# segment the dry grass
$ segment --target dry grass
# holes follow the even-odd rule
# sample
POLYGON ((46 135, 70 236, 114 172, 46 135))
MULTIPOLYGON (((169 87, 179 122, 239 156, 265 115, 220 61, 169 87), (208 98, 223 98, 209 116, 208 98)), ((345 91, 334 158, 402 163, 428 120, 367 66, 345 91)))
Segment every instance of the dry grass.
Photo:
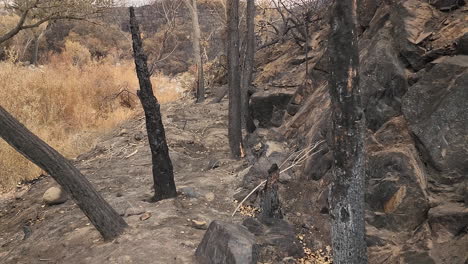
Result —
MULTIPOLYGON (((1 106, 11 113, 32 131, 67 157, 71 158, 91 148, 99 135, 108 131, 135 115, 140 106, 138 99, 135 94, 138 86, 138 82, 134 69, 134 65, 130 62, 115 65, 106 62, 82 61, 82 57, 74 56, 72 50, 58 55, 52 56, 50 64, 37 68, 26 67, 9 62, 0 62, 0 90, 1 106)), ((11 189, 19 182, 34 179, 41 174, 40 169, 33 165, 0 139, 0 192, 11 189)), ((182 93, 176 82, 164 76, 160 75, 152 78, 155 93, 161 103, 177 100, 182 93)))

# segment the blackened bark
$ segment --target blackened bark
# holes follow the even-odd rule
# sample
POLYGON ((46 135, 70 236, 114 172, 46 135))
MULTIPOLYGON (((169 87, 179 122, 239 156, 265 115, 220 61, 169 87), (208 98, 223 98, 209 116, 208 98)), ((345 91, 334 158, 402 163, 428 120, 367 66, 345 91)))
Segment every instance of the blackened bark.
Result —
POLYGON ((70 194, 73 199, 90 221, 106 240, 114 239, 122 233, 127 226, 126 222, 123 219, 97 192, 90 183, 71 162, 31 132, 4 109, 0 105, 0 136, 9 144, 24 156, 48 173, 66 192, 70 194))
POLYGON ((239 22, 239 13, 238 15, 239 0, 228 0, 227 4, 228 22, 227 35, 228 33, 228 80, 229 102, 229 109, 228 114, 229 118, 228 131, 229 142, 232 156, 236 158, 240 157, 242 152, 242 138, 241 115, 240 69, 239 56, 239 30, 238 26, 239 22))
POLYGON ((132 36, 134 56, 137 75, 139 80, 140 88, 137 92, 143 107, 145 113, 147 133, 152 156, 154 188, 155 193, 152 201, 157 201, 177 196, 172 163, 169 155, 169 151, 166 140, 164 128, 160 111, 160 105, 153 93, 150 77, 147 65, 147 58, 143 51, 139 28, 135 15, 133 7, 129 7, 130 17, 130 27, 132 36))
POLYGON ((279 199, 278 188, 279 176, 280 172, 277 164, 273 164, 268 172, 268 176, 267 181, 261 195, 261 200, 260 205, 261 211, 260 220, 272 218, 280 219, 284 218, 281 209, 281 204, 279 199))
POLYGON ((340 0, 335 2, 331 19, 331 27, 332 31, 329 40, 329 48, 331 71, 329 87, 333 113, 332 118, 333 125, 332 138, 332 145, 334 157, 334 166, 333 170, 334 180, 330 192, 330 200, 332 224, 332 239, 334 263, 360 264, 367 263, 367 258, 365 238, 364 201, 365 185, 364 140, 364 118, 358 82, 359 51, 357 37, 356 0, 340 0))
POLYGON ((245 57, 242 77, 241 98, 241 107, 242 119, 243 125, 249 133, 253 132, 252 127, 253 121, 249 112, 249 91, 251 87, 254 66, 255 42, 255 25, 254 21, 255 17, 255 0, 248 0, 246 7, 246 22, 247 26, 246 47, 246 52, 245 57))

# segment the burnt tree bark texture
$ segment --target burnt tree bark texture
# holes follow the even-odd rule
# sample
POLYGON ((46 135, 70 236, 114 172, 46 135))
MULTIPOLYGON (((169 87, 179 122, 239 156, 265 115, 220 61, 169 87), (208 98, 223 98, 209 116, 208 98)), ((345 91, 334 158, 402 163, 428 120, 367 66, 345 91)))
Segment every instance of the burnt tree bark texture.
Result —
POLYGON ((364 133, 364 117, 360 95, 358 70, 359 62, 359 54, 357 36, 356 0, 341 0, 335 1, 330 23, 332 31, 328 42, 329 48, 331 72, 329 85, 329 89, 332 105, 332 121, 333 125, 332 136, 332 146, 334 157, 333 175, 334 179, 330 191, 330 201, 332 224, 332 240, 334 263, 360 264, 367 263, 365 236, 364 204, 365 182, 364 133))
POLYGON ((114 239, 120 235, 127 226, 126 222, 122 218, 99 194, 93 187, 89 181, 84 177, 76 167, 59 153, 31 132, 4 109, 0 105, 0 136, 9 144, 24 156, 52 176, 55 180, 73 199, 90 221, 106 240, 114 239))
POLYGON ((281 209, 281 204, 279 199, 278 188, 279 176, 280 172, 277 164, 273 164, 268 171, 268 176, 267 181, 261 195, 261 200, 260 204, 261 212, 260 219, 267 219, 271 218, 282 219, 283 215, 281 209))
POLYGON ((249 133, 253 132, 255 126, 249 112, 249 101, 250 97, 249 93, 253 93, 251 90, 251 85, 253 76, 254 64, 255 46, 256 48, 255 35, 255 0, 248 0, 246 7, 246 22, 247 26, 246 47, 246 51, 243 70, 241 88, 241 107, 242 119, 243 125, 249 133))
POLYGON ((154 188, 155 193, 152 201, 157 201, 177 196, 172 163, 169 155, 169 151, 166 140, 164 128, 160 111, 160 105, 153 93, 150 77, 147 65, 147 58, 143 50, 138 23, 137 23, 133 7, 129 7, 130 17, 130 27, 132 36, 133 44, 134 57, 137 75, 139 80, 140 89, 136 92, 142 104, 145 113, 147 133, 152 156, 154 188))
POLYGON ((201 53, 200 43, 201 37, 201 33, 198 16, 197 0, 185 0, 185 4, 189 9, 191 14, 192 22, 192 28, 193 30, 192 41, 194 58, 196 62, 197 66, 197 71, 198 77, 197 84, 197 88, 196 95, 198 104, 199 103, 203 102, 205 99, 204 75, 203 70, 203 63, 201 53))
POLYGON ((228 76, 229 105, 228 114, 229 118, 228 131, 229 142, 232 155, 235 158, 240 158, 242 151, 242 138, 241 115, 241 94, 240 79, 239 44, 239 30, 238 26, 239 22, 239 0, 227 0, 227 16, 228 14, 227 30, 228 76))

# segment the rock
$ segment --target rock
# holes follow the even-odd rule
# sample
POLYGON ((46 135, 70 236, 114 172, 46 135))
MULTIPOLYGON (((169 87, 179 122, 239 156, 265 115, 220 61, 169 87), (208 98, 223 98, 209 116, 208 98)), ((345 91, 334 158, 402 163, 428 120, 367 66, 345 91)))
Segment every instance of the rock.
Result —
POLYGON ((408 122, 410 129, 417 139, 418 148, 428 164, 441 173, 433 180, 449 184, 461 181, 465 175, 468 175, 468 141, 466 137, 468 133, 468 113, 467 108, 468 88, 468 68, 454 63, 450 59, 434 65, 430 71, 422 77, 420 81, 411 87, 403 98, 403 113, 408 122))
POLYGON ((48 205, 54 205, 61 204, 67 201, 68 199, 68 195, 59 187, 51 187, 44 193, 43 197, 43 201, 48 205))
POLYGON ((206 200, 210 202, 214 200, 215 198, 215 194, 211 192, 209 192, 204 195, 206 200))
POLYGON ((144 136, 143 132, 139 131, 135 133, 134 138, 136 141, 141 141, 144 137, 144 136))
POLYGON ((194 187, 180 187, 182 188, 178 188, 178 191, 184 195, 190 198, 198 198, 202 196, 194 187))
POLYGON ((429 204, 427 192, 427 176, 423 165, 415 148, 406 142, 411 142, 411 137, 402 118, 395 118, 384 125, 380 130, 375 133, 375 139, 377 142, 368 145, 367 187, 366 196, 367 209, 376 212, 373 218, 368 220, 368 223, 378 228, 384 228, 394 231, 406 231, 413 230, 425 220, 429 204))
POLYGON ((468 208, 461 203, 446 203, 430 209, 428 213, 428 221, 431 227, 431 230, 437 235, 439 242, 444 242, 453 239, 453 237, 457 236, 467 227, 468 221, 468 208))
POLYGON ((402 254, 403 259, 403 263, 412 264, 436 264, 436 262, 429 256, 428 252, 427 252, 407 251, 402 254))
POLYGON ((209 226, 201 242, 197 248, 195 254, 196 258, 200 264, 253 264, 257 263, 257 248, 255 244, 255 237, 243 226, 236 224, 218 221, 213 221, 209 226))
MULTIPOLYGON (((250 99, 250 105, 253 117, 253 119, 258 120, 260 127, 269 127, 273 126, 272 119, 276 112, 286 110, 287 106, 293 95, 295 91, 294 89, 286 90, 288 89, 276 89, 278 90, 267 91, 263 91, 257 92, 252 95, 250 99)), ((277 121, 275 125, 278 126, 277 121)), ((279 119, 276 116, 275 119, 279 119)))
POLYGON ((208 227, 207 222, 205 221, 191 220, 191 223, 192 227, 197 228, 195 229, 206 230, 208 227))
POLYGON ((447 11, 452 10, 464 5, 466 1, 462 0, 430 0, 429 3, 435 7, 443 11, 447 11))
POLYGON ((464 35, 457 40, 456 45, 456 50, 458 54, 468 55, 468 33, 465 33, 464 35))
POLYGON ((143 214, 147 211, 142 207, 130 207, 128 208, 127 208, 125 212, 125 216, 128 216, 139 215, 143 214))
POLYGON ((118 135, 120 136, 124 136, 128 134, 128 130, 126 129, 122 129, 119 133, 118 135))
POLYGON ((252 167, 253 166, 249 166, 238 173, 237 176, 238 177, 241 179, 243 179, 249 172, 252 167))
POLYGON ((266 142, 267 149, 266 152, 266 157, 270 157, 273 153, 285 153, 286 151, 284 147, 281 143, 273 141, 270 141, 266 142))
POLYGON ((282 173, 281 173, 279 177, 279 182, 283 184, 285 184, 291 181, 292 179, 292 177, 286 172, 282 173))

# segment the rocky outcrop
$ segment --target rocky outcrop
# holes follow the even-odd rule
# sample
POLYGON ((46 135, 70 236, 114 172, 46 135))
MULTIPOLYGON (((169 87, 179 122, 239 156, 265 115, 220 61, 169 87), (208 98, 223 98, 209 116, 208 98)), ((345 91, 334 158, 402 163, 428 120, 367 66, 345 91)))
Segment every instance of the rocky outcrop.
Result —
POLYGON ((468 106, 466 99, 468 95, 468 56, 461 55, 448 58, 444 57, 437 59, 442 63, 436 63, 405 95, 403 101, 403 108, 404 116, 408 121, 410 129, 417 139, 419 148, 426 159, 426 162, 438 171, 436 180, 451 184, 461 181, 468 173, 468 114, 466 110, 468 106))
MULTIPOLYGON (((468 71, 467 42, 468 22, 466 18, 467 7, 463 1, 431 1, 417 0, 395 1, 363 0, 358 11, 360 15, 360 83, 367 127, 367 168, 366 215, 371 263, 464 263, 467 254, 461 249, 462 241, 467 241, 465 196, 468 197, 466 185, 468 170, 468 102, 468 71), (454 255, 447 254, 453 249, 454 255)), ((290 199, 285 204, 285 213, 300 211, 301 217, 294 217, 298 226, 307 225, 313 219, 320 219, 328 212, 326 202, 326 189, 331 180, 332 154, 328 143, 330 136, 330 105, 327 80, 329 72, 328 59, 333 55, 326 52, 327 18, 316 32, 311 33, 314 39, 326 40, 314 46, 314 57, 309 60, 309 80, 299 87, 292 96, 285 112, 280 130, 292 146, 290 153, 309 150, 320 142, 318 147, 309 153, 304 162, 295 166, 291 184, 295 189, 283 188, 282 193, 290 199), (302 193, 309 199, 293 198, 302 193)), ((284 83, 285 73, 270 81, 284 83)), ((298 69, 282 69, 291 72, 290 80, 298 69)), ((321 229, 324 233, 329 231, 325 224, 321 229)), ((267 79, 259 72, 259 80, 267 79)), ((270 61, 266 64, 278 65, 270 61)))

